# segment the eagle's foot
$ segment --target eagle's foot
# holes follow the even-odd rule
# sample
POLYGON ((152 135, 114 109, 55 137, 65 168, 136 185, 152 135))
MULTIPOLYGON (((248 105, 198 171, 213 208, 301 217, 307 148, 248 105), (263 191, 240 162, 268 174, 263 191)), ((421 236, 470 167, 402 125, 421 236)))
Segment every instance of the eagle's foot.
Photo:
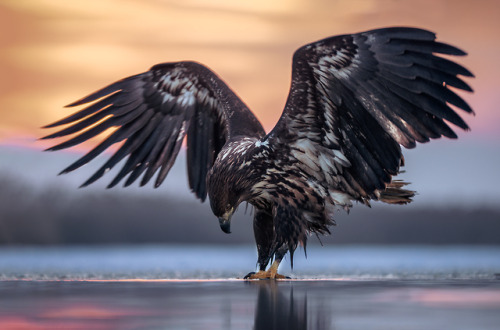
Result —
POLYGON ((244 277, 244 279, 249 280, 260 280, 279 279, 290 279, 290 277, 286 276, 276 273, 272 274, 271 270, 269 270, 265 271, 251 272, 244 277))
POLYGON ((261 280, 270 279, 289 279, 291 278, 277 273, 278 267, 281 260, 275 260, 268 270, 266 271, 261 270, 257 272, 251 272, 244 277, 244 279, 251 280, 257 279, 261 280))

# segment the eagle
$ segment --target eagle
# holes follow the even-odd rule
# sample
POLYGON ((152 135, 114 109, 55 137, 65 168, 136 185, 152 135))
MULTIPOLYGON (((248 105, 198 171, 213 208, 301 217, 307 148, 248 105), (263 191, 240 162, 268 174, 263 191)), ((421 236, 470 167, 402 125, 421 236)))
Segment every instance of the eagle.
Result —
POLYGON ((355 201, 370 206, 370 200, 400 205, 411 202, 415 192, 404 188, 407 183, 396 178, 404 163, 401 147, 410 148, 440 137, 457 138, 449 123, 468 131, 468 126, 456 111, 474 114, 472 109, 455 91, 473 91, 461 77, 474 77, 471 72, 449 57, 467 55, 461 49, 436 40, 436 34, 428 30, 406 27, 392 27, 330 37, 300 47, 293 55, 290 91, 281 116, 273 129, 268 133, 247 106, 224 81, 206 66, 192 61, 171 62, 154 65, 149 71, 124 78, 67 106, 88 106, 44 128, 65 125, 62 129, 43 138, 48 139, 71 136, 64 141, 46 150, 54 151, 75 146, 107 130, 112 130, 102 142, 60 173, 70 172, 89 162, 115 143, 121 143, 109 158, 82 186, 92 184, 121 161, 126 159, 108 187, 113 187, 123 180, 126 187, 139 179, 141 187, 154 178, 154 187, 161 185, 175 161, 185 139, 187 148, 187 176, 191 191, 203 202, 208 195, 211 208, 223 232, 230 233, 230 219, 240 203, 246 202, 254 207, 253 228, 257 251, 257 272, 250 272, 245 279, 279 279, 278 266, 288 252, 293 267, 293 253, 299 245, 305 249, 308 236, 330 233, 330 226, 335 225, 333 213, 343 209, 348 211, 355 201))

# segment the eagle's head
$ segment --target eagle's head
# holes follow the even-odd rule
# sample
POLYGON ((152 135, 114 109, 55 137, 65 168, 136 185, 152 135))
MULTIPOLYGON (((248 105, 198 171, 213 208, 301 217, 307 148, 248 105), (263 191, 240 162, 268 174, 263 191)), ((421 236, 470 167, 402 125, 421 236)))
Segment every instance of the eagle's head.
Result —
POLYGON ((251 152, 247 152, 254 146, 256 139, 244 138, 231 142, 224 146, 207 175, 207 190, 213 214, 218 217, 221 229, 226 233, 230 233, 230 221, 231 217, 241 202, 247 200, 249 196, 252 179, 257 176, 251 163, 251 152))
POLYGON ((227 191, 221 191, 214 196, 209 196, 210 200, 210 204, 214 215, 218 217, 220 226, 222 231, 229 234, 230 230, 231 218, 239 204, 238 198, 233 194, 226 190, 227 191))
POLYGON ((216 217, 218 217, 221 229, 226 233, 230 233, 230 220, 237 207, 241 201, 241 191, 235 187, 234 172, 227 162, 222 164, 216 161, 214 165, 207 174, 207 191, 212 211, 216 217))
POLYGON ((245 197, 240 188, 239 190, 232 175, 224 171, 218 171, 217 168, 212 168, 207 178, 208 194, 212 211, 214 215, 218 217, 220 226, 223 232, 230 234, 230 224, 231 218, 238 206, 245 197))

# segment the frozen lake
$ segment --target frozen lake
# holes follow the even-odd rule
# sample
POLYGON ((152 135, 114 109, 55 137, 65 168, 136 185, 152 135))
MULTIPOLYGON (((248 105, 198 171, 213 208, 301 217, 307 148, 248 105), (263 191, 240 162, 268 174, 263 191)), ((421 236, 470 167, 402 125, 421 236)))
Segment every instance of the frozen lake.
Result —
MULTIPOLYGON (((0 280, 69 280, 102 279, 110 280, 138 278, 145 279, 232 279, 241 278, 254 269, 257 257, 255 247, 250 245, 239 246, 229 245, 148 245, 114 246, 102 246, 20 247, 0 247, 0 280)), ((495 273, 500 273, 500 246, 369 246, 308 246, 306 259, 301 248, 296 250, 293 271, 287 255, 283 261, 279 271, 296 279, 335 279, 347 277, 351 279, 495 279, 495 273)))
POLYGON ((362 246, 344 247, 309 247, 307 259, 297 250, 293 273, 286 259, 280 272, 294 277, 292 281, 244 281, 240 278, 253 269, 256 256, 253 246, 179 246, 50 247, 0 248, 0 329, 46 328, 79 329, 337 329, 498 329, 500 322, 500 247, 472 247, 466 246, 444 247, 413 246, 405 247, 362 246))

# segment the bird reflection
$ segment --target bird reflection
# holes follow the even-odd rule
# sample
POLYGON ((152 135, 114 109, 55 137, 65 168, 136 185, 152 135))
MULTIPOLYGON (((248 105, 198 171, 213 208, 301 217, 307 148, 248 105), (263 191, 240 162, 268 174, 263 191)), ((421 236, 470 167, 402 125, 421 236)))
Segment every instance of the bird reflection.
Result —
POLYGON ((331 329, 332 325, 329 308, 322 303, 314 304, 315 309, 308 310, 307 292, 299 290, 294 296, 294 284, 290 282, 264 281, 251 282, 251 285, 258 285, 258 296, 255 311, 254 330, 282 329, 331 329))

